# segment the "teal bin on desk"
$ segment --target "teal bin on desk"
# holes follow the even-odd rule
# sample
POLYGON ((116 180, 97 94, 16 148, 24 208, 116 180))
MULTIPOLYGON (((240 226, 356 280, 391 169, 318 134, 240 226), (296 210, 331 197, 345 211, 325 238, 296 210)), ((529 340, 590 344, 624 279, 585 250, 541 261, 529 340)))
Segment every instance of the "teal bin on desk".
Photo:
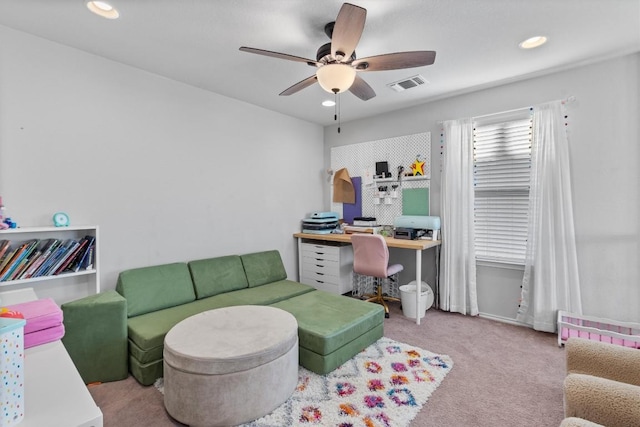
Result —
POLYGON ((1 317, 0 319, 0 426, 14 426, 20 423, 24 417, 24 327, 26 323, 26 319, 1 317))

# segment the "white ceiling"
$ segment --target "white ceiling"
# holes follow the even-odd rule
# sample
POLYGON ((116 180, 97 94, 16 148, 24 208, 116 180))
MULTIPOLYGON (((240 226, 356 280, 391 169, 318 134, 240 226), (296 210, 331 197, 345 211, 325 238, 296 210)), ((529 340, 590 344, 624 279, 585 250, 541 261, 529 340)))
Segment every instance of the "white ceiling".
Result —
MULTIPOLYGON (((293 84, 313 74, 315 69, 301 63, 247 53, 238 50, 242 45, 314 59, 317 48, 329 41, 323 30, 325 24, 334 21, 343 2, 330 0, 111 0, 122 15, 118 20, 108 20, 89 13, 82 0, 0 0, 0 24, 163 76, 272 110, 324 125, 333 124, 333 108, 321 107, 321 100, 334 98, 316 84, 288 97, 277 95, 293 84)), ((348 92, 340 95, 342 122, 386 112, 448 96, 598 60, 640 51, 640 0, 351 0, 352 4, 368 9, 365 28, 356 50, 358 58, 408 50, 434 50, 438 53, 432 66, 392 71, 363 72, 359 73, 377 93, 376 97, 364 102, 348 92), (421 74, 430 83, 398 93, 388 88, 386 84, 415 75, 421 74), (518 48, 518 42, 535 35, 546 35, 550 42, 537 49, 525 51, 518 48)))

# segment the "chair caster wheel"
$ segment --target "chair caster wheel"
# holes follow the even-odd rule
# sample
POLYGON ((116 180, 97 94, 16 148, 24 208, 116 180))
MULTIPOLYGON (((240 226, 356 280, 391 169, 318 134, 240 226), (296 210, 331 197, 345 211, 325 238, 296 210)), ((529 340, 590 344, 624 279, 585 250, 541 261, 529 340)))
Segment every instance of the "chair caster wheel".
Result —
POLYGON ((385 318, 389 318, 390 317, 389 313, 385 313, 385 318))

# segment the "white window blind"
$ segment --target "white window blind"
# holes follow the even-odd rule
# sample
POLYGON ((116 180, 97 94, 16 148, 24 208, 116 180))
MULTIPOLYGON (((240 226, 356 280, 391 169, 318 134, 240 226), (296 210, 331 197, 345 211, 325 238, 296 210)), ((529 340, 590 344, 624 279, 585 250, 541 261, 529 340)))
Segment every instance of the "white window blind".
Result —
POLYGON ((476 260, 514 264, 524 264, 527 236, 527 223, 531 162, 531 136, 532 122, 528 111, 523 111, 524 118, 488 124, 474 123, 474 186, 475 196, 474 215, 476 260))

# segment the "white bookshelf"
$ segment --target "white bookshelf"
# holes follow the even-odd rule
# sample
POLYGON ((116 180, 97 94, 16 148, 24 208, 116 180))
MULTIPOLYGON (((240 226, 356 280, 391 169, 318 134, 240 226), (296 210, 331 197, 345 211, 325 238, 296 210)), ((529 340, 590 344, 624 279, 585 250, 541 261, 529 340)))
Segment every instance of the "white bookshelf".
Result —
POLYGON ((4 281, 0 282, 0 290, 23 288, 27 286, 37 289, 39 294, 49 292, 60 294, 56 297, 48 294, 59 303, 72 299, 78 294, 78 289, 84 288, 84 292, 80 292, 80 294, 100 293, 99 256, 99 226, 89 226, 43 227, 24 227, 4 230, 0 230, 0 240, 10 240, 12 245, 33 239, 41 240, 54 238, 62 240, 71 239, 80 239, 88 234, 95 237, 94 249, 94 258, 92 268, 75 272, 67 272, 56 275, 4 281), (64 286, 73 288, 72 292, 64 292, 64 286))

